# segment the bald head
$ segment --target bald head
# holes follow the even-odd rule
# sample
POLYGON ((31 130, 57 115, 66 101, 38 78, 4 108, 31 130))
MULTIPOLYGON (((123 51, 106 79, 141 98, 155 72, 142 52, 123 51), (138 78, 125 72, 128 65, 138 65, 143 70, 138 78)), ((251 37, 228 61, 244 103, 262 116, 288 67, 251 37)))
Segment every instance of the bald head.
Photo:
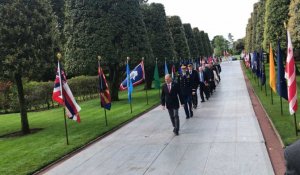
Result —
POLYGON ((172 78, 170 74, 166 74, 165 77, 165 82, 168 84, 172 82, 172 78))

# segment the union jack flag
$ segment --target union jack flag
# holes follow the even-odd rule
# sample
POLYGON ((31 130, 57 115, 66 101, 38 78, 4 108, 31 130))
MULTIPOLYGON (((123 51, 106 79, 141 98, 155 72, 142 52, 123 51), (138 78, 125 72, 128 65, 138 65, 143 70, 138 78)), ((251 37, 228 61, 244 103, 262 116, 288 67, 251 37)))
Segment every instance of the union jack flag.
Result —
POLYGON ((68 118, 76 121, 79 123, 80 123, 80 119, 79 112, 81 110, 80 106, 76 103, 75 99, 67 83, 67 80, 64 71, 60 69, 60 65, 58 61, 58 66, 57 70, 56 77, 54 84, 53 94, 52 95, 52 99, 61 105, 65 107, 68 118))

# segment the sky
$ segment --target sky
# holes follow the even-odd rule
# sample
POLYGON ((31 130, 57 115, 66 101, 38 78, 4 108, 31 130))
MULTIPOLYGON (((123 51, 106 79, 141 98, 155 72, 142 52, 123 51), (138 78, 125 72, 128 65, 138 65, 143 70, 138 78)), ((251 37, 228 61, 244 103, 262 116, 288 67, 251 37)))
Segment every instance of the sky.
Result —
POLYGON ((246 27, 248 20, 251 16, 251 12, 253 12, 253 4, 260 0, 149 0, 148 3, 154 2, 163 4, 165 7, 166 15, 171 16, 176 15, 180 17, 183 23, 190 23, 193 27, 197 27, 205 32, 209 34, 209 39, 212 40, 214 36, 219 35, 223 35, 228 41, 228 34, 231 33, 235 42, 238 39, 243 38, 246 34, 246 27))

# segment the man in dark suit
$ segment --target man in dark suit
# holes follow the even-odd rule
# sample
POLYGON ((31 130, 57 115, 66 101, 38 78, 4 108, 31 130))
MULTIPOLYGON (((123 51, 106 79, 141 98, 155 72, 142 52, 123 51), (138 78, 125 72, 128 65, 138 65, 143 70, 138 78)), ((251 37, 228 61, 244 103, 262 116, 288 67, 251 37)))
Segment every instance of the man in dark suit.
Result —
POLYGON ((196 109, 198 104, 197 91, 199 84, 199 75, 197 71, 193 69, 193 65, 191 64, 189 64, 188 67, 188 71, 191 77, 192 94, 192 98, 193 108, 196 109))
POLYGON ((162 87, 161 100, 161 104, 163 108, 164 111, 165 107, 169 110, 168 111, 172 124, 174 128, 173 131, 175 135, 178 135, 179 133, 180 120, 179 119, 178 110, 180 106, 179 105, 179 101, 180 99, 180 102, 183 106, 183 100, 181 94, 181 92, 177 83, 172 82, 172 78, 171 78, 170 74, 166 74, 168 75, 165 75, 165 83, 162 87), (179 96, 179 100, 178 99, 179 96))
POLYGON ((300 139, 289 146, 286 147, 284 153, 284 157, 286 161, 286 170, 285 175, 300 175, 300 139))
POLYGON ((181 67, 181 74, 179 74, 178 79, 178 81, 181 92, 182 97, 184 102, 184 108, 186 116, 187 120, 188 119, 191 117, 193 117, 192 102, 192 85, 191 78, 190 74, 186 71, 186 67, 187 66, 183 65, 181 67))
POLYGON ((207 81, 205 77, 204 70, 203 71, 204 67, 203 65, 203 67, 199 67, 199 75, 200 87, 199 92, 200 90, 201 103, 206 101, 204 99, 204 93, 207 99, 209 98, 207 90, 206 91, 205 81, 207 81))

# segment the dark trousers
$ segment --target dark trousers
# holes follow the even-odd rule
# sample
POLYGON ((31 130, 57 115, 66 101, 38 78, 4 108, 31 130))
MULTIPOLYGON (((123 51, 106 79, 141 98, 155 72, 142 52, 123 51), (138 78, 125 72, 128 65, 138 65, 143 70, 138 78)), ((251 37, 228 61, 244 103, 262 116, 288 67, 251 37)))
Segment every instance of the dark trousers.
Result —
POLYGON ((194 91, 192 91, 196 93, 194 94, 192 94, 192 103, 194 106, 194 108, 196 108, 198 104, 197 90, 197 89, 194 91))
POLYGON ((184 107, 185 112, 186 116, 186 118, 192 117, 193 116, 192 105, 192 96, 191 94, 189 95, 183 95, 184 107))
POLYGON ((179 129, 180 123, 178 112, 178 109, 168 109, 169 115, 173 126, 176 132, 177 131, 178 133, 179 129))
MULTIPOLYGON (((202 101, 206 101, 204 99, 204 92, 206 95, 205 91, 205 87, 206 89, 204 82, 200 82, 200 86, 199 90, 201 99, 202 101)), ((207 95, 206 98, 208 98, 207 95)))

